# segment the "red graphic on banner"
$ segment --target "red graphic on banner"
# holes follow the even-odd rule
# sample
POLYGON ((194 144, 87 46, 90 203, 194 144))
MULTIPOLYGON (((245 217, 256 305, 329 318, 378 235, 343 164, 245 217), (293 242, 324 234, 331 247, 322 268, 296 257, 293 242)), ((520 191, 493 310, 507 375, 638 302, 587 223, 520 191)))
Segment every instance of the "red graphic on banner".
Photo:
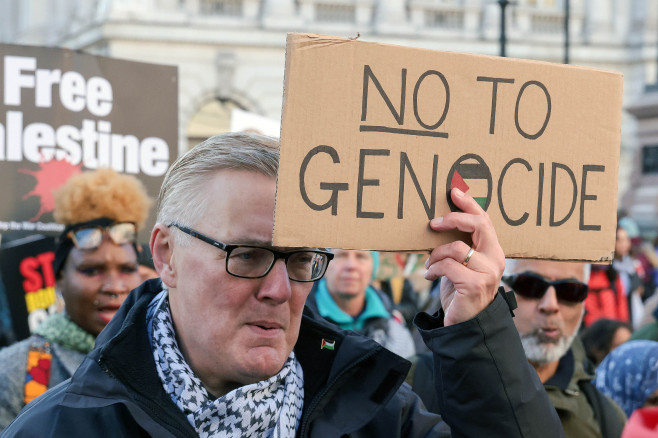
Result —
POLYGON ((461 190, 461 191, 465 193, 468 191, 469 187, 465 182, 461 176, 457 171, 455 171, 452 178, 451 185, 451 189, 453 188, 457 188, 461 190))
POLYGON ((35 171, 24 169, 19 169, 20 172, 32 175, 36 178, 37 182, 36 187, 22 198, 26 199, 32 196, 36 196, 40 198, 40 208, 38 212, 30 221, 36 221, 44 214, 54 210, 54 199, 53 192, 62 185, 72 176, 81 172, 82 163, 76 166, 65 160, 58 160, 54 159, 50 161, 40 163, 40 169, 35 171))
POLYGON ((54 251, 48 251, 32 257, 26 257, 19 263, 19 271, 24 279, 22 285, 26 293, 36 292, 45 287, 54 287, 56 282, 55 276, 53 268, 54 255, 54 251))

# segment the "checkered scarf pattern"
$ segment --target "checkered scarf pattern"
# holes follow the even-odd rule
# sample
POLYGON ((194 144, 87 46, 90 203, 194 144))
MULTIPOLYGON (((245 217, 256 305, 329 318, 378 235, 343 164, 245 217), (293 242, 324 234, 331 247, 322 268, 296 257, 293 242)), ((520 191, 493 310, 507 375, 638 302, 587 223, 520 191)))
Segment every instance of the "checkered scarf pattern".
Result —
POLYGON ((151 344, 158 374, 165 390, 177 406, 186 416, 201 438, 212 437, 268 437, 279 438, 294 437, 301 418, 304 394, 303 385, 303 370, 292 351, 280 372, 266 380, 238 388, 217 399, 212 399, 200 380, 189 367, 178 347, 173 326, 168 299, 159 295, 152 302, 147 313, 147 319, 152 319, 151 344))

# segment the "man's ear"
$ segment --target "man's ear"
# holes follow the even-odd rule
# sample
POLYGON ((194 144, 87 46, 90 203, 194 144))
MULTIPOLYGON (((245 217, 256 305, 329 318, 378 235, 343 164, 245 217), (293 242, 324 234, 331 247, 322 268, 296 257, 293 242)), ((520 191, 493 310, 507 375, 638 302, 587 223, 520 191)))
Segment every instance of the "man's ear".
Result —
POLYGON ((170 288, 176 288, 176 274, 173 251, 174 247, 174 237, 173 230, 161 223, 157 223, 152 232, 150 242, 150 248, 155 269, 163 282, 170 288))

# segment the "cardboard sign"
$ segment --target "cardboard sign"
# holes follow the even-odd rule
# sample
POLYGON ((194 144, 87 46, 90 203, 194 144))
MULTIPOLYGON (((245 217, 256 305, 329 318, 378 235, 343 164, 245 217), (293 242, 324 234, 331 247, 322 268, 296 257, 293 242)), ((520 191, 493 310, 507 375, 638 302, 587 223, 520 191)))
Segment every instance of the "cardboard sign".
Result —
POLYGON ((456 239, 469 239, 462 232, 437 233, 428 228, 428 220, 455 210, 446 197, 451 187, 458 187, 475 198, 490 216, 507 257, 600 261, 612 260, 615 236, 622 97, 622 75, 618 73, 532 61, 425 50, 314 35, 289 34, 287 43, 284 103, 282 121, 281 148, 273 238, 275 245, 373 249, 382 250, 427 250, 456 239))
POLYGON ((27 338, 43 320, 56 311, 56 305, 55 278, 53 266, 55 242, 54 238, 40 235, 34 235, 22 239, 16 240, 2 246, 0 253, 0 268, 1 278, 4 284, 11 315, 14 334, 17 340, 27 338))
MULTIPOLYGON (((176 158, 178 137, 177 68, 94 56, 64 49, 8 45, 0 44, 0 186, 3 190, 3 201, 0 205, 0 233, 8 232, 17 237, 35 233, 57 235, 64 227, 54 222, 52 215, 54 205, 53 192, 73 174, 102 167, 110 167, 119 172, 135 176, 141 180, 152 198, 156 197, 169 165, 176 158)), ((155 219, 153 213, 140 236, 146 242, 155 219)))

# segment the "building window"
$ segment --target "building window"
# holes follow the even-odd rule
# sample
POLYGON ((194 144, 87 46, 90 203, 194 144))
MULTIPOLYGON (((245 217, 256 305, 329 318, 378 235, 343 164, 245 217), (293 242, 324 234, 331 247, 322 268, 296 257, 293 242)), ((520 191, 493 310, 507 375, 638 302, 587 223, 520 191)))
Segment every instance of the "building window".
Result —
POLYGON ((642 150, 642 174, 658 174, 658 145, 652 145, 650 146, 644 146, 642 150))
POLYGON ((243 4, 242 0, 199 0, 199 12, 204 15, 217 15, 234 17, 238 17, 242 16, 242 10, 243 4))
POLYGON ((532 31, 536 33, 551 34, 559 33, 563 32, 564 28, 564 15, 544 14, 533 14, 531 17, 531 21, 532 31))
POLYGON ((441 11, 437 10, 427 10, 425 16, 426 26, 433 28, 458 29, 462 28, 464 25, 464 14, 462 10, 445 10, 441 11))
MULTIPOLYGON (((555 0, 527 0, 523 1, 523 0, 519 2, 515 2, 515 3, 523 5, 524 4, 530 6, 537 7, 535 6, 544 7, 554 7, 556 4, 555 0)), ((566 0, 562 0, 562 4, 564 1, 566 0)))
POLYGON ((355 23, 356 19, 356 9, 354 5, 344 4, 318 3, 315 5, 316 19, 317 22, 334 23, 355 23))

